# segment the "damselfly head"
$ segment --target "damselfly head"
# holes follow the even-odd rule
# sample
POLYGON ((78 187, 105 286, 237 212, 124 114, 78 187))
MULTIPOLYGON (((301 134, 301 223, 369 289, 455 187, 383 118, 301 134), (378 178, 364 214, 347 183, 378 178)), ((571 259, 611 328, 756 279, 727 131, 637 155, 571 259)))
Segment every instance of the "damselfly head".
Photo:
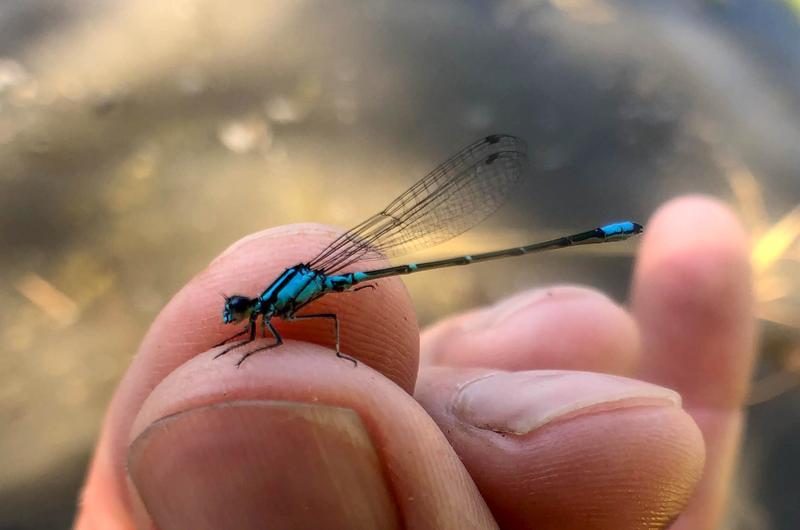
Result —
POLYGON ((238 295, 234 295, 229 297, 225 297, 225 302, 222 314, 223 314, 223 322, 227 324, 235 322, 239 322, 249 317, 254 308, 256 300, 245 296, 238 295))

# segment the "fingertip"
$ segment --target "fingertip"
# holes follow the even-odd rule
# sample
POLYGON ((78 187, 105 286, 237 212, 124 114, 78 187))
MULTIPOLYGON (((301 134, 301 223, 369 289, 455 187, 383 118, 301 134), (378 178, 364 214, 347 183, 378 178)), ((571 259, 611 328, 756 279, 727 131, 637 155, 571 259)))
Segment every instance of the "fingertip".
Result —
POLYGON ((331 240, 341 234, 341 229, 318 223, 298 223, 267 228, 244 236, 230 245, 208 264, 207 270, 215 270, 221 262, 231 259, 247 260, 250 255, 254 255, 254 257, 263 258, 263 245, 269 246, 271 242, 279 242, 282 249, 288 254, 293 254, 299 252, 306 252, 309 257, 322 248, 316 248, 317 240, 331 240))
POLYGON ((727 254, 740 259, 749 255, 749 237, 741 222, 727 205, 713 197, 702 195, 690 195, 677 198, 667 202, 658 209, 647 224, 643 234, 640 267, 646 267, 649 262, 655 262, 677 252, 689 252, 693 249, 713 250, 727 254))
POLYGON ((741 224, 726 205, 708 197, 691 196, 673 200, 662 207, 654 216, 640 250, 640 258, 636 266, 632 292, 632 309, 641 328, 644 349, 647 353, 642 365, 641 375, 647 379, 678 389, 689 402, 706 406, 735 407, 744 399, 754 356, 754 296, 747 235, 741 224))
MULTIPOLYGON (((198 520, 223 524, 225 512, 244 503, 243 509, 232 518, 237 528, 262 528, 266 521, 281 527, 310 527, 310 521, 360 520, 359 524, 330 525, 339 528, 398 528, 396 511, 410 528, 433 528, 432 520, 453 528, 492 528, 491 516, 461 464, 432 420, 407 393, 361 362, 356 368, 324 348, 301 341, 286 341, 285 347, 268 355, 254 355, 236 369, 237 357, 227 355, 214 360, 214 350, 201 354, 174 370, 149 395, 130 429, 128 458, 134 476, 133 503, 141 522, 152 516, 167 520, 176 515, 171 500, 188 509, 194 504, 193 494, 238 498, 221 504, 217 500, 198 504, 198 520), (143 433, 156 432, 162 439, 156 452, 141 453, 143 433), (163 473, 172 473, 168 480, 183 484, 185 491, 162 491, 163 473), (195 488, 181 475, 184 470, 205 483, 195 488), (210 479, 210 475, 221 475, 222 492, 210 479), (194 462, 182 464, 184 448, 194 462), (185 419, 178 428, 169 418, 185 419), (264 497, 265 491, 275 491, 276 495, 264 497), (211 510, 208 517, 201 517, 204 510, 211 510)), ((206 526, 172 525, 177 528, 206 526)))
POLYGON ((563 285, 540 289, 533 289, 508 298, 493 305, 444 320, 423 333, 422 340, 424 356, 427 364, 467 368, 483 367, 507 370, 524 370, 545 368, 586 370, 625 375, 632 373, 639 362, 639 341, 637 325, 627 311, 599 291, 575 286, 563 285))
POLYGON ((703 437, 690 415, 680 407, 680 399, 674 391, 640 381, 596 373, 561 371, 500 372, 439 367, 422 374, 417 397, 439 425, 461 457, 503 528, 633 528, 645 521, 648 528, 664 528, 682 512, 701 476, 705 455, 703 437), (631 503, 631 492, 636 491, 636 503, 631 503))
MULTIPOLYGON (((341 230, 317 224, 298 224, 272 228, 245 237, 233 244, 182 289, 165 308, 153 324, 140 349, 140 356, 148 357, 160 351, 179 358, 172 367, 232 335, 240 329, 223 325, 220 315, 223 306, 218 293, 245 295, 252 298, 262 292, 288 267, 307 262, 340 234, 341 230)), ((302 308, 300 314, 332 313, 338 315, 341 351, 369 364, 410 392, 414 385, 418 362, 418 330, 414 311, 407 290, 399 278, 381 279, 375 289, 328 294, 302 308)), ((329 318, 290 322, 275 318, 272 322, 282 337, 309 341, 334 348, 334 327, 329 318)), ((159 364, 164 365, 166 360, 160 359, 159 364)))

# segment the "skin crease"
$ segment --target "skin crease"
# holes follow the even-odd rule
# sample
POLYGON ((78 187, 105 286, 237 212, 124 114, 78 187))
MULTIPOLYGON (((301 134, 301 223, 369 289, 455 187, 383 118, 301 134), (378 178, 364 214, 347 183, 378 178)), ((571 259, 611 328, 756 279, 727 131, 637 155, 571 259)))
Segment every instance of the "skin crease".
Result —
POLYGON ((237 371, 235 354, 213 361, 210 346, 234 331, 220 323, 220 292, 253 296, 285 268, 301 261, 334 237, 335 231, 314 225, 281 226, 244 239, 216 259, 169 302, 149 331, 111 403, 83 493, 75 526, 78 530, 195 527, 248 528, 247 521, 271 522, 281 528, 303 528, 310 519, 323 528, 635 528, 710 529, 719 522, 739 442, 743 401, 753 359, 754 327, 747 238, 730 212, 710 198, 688 196, 665 205, 647 222, 637 255, 630 311, 592 290, 567 285, 520 293, 493 306, 444 319, 423 333, 421 367, 417 326, 408 295, 397 278, 380 280, 377 289, 325 296, 312 310, 337 312, 342 321, 342 350, 361 360, 358 368, 335 358, 330 349, 331 333, 322 323, 275 323, 287 342, 278 349, 252 356, 237 371), (315 508, 306 520, 299 512, 279 512, 281 504, 249 503, 248 488, 256 488, 253 498, 279 498, 315 508), (317 469, 341 469, 353 476, 348 488, 371 495, 345 495, 317 469), (682 403, 661 388, 597 373, 643 379, 681 392, 682 403), (542 424, 532 417, 550 410, 562 411, 542 424), (481 388, 481 399, 466 402, 462 397, 481 388), (236 488, 220 488, 226 478, 237 477, 236 488), (198 525, 183 518, 203 511, 198 525), (236 440, 235 447, 216 453, 229 440, 236 440), (517 401, 490 403, 494 395, 517 401), (533 426, 531 432, 517 432, 520 424, 533 426), (582 403, 590 387, 593 403, 582 403), (170 431, 187 435, 169 439, 170 431), (160 427, 169 416, 170 430, 160 427), (233 407, 219 415, 220 406, 233 407))

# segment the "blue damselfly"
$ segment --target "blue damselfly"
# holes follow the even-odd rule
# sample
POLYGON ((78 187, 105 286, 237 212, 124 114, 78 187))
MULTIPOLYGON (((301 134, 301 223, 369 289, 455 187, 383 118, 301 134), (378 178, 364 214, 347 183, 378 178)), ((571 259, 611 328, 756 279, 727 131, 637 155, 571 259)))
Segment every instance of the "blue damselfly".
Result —
POLYGON ((477 254, 370 270, 342 273, 348 266, 404 254, 441 243, 468 230, 497 210, 524 176, 529 166, 524 141, 511 135, 495 134, 486 137, 467 147, 439 166, 378 213, 335 239, 314 258, 287 269, 256 298, 240 295, 226 296, 222 314, 225 324, 247 321, 243 330, 216 345, 220 346, 243 335, 249 335, 246 339, 218 353, 215 358, 255 340, 258 317, 264 337, 268 329, 276 342, 248 351, 238 361, 237 366, 254 353, 279 346, 283 339, 270 321, 274 316, 284 320, 329 319, 333 323, 336 355, 357 364, 355 359, 341 352, 339 346, 339 321, 335 313, 296 314, 306 305, 326 294, 375 286, 369 285, 355 286, 367 281, 428 270, 538 252, 572 246, 623 240, 642 231, 642 225, 629 221, 617 222, 582 232, 528 245, 477 254))

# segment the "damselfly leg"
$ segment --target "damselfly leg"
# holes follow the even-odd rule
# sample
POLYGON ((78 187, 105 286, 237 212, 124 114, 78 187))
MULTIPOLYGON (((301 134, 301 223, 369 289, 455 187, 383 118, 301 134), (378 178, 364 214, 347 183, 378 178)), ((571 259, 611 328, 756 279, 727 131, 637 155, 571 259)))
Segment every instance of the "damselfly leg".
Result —
POLYGON ((249 332, 250 336, 245 340, 232 345, 214 356, 214 360, 241 346, 243 346, 255 340, 255 319, 251 319, 246 326, 244 330, 214 346, 217 347, 222 345, 237 337, 249 332))
POLYGON ((347 360, 353 363, 354 367, 358 364, 357 360, 350 356, 345 354, 340 351, 340 338, 339 323, 337 315, 333 313, 323 313, 319 314, 312 314, 297 316, 298 315, 291 316, 288 320, 292 321, 315 319, 331 319, 334 321, 335 349, 337 357, 347 360))
MULTIPOLYGON (((281 345, 283 341, 280 335, 268 319, 261 318, 262 337, 267 338, 267 327, 275 341, 275 342, 266 346, 256 348, 244 354, 236 364, 237 368, 241 365, 244 360, 251 355, 257 352, 273 348, 281 345)), ((249 332, 251 337, 227 348, 213 357, 216 359, 235 349, 242 347, 254 341, 256 324, 254 319, 249 322, 244 331, 241 332, 218 344, 217 346, 222 345, 234 338, 249 332)))
MULTIPOLYGON (((280 335, 268 319, 262 319, 262 336, 266 338, 266 329, 267 327, 275 340, 275 342, 271 344, 253 349, 243 355, 235 365, 238 369, 244 361, 244 360, 255 353, 274 348, 284 343, 280 335)), ((244 344, 250 343, 249 341, 244 344)))

